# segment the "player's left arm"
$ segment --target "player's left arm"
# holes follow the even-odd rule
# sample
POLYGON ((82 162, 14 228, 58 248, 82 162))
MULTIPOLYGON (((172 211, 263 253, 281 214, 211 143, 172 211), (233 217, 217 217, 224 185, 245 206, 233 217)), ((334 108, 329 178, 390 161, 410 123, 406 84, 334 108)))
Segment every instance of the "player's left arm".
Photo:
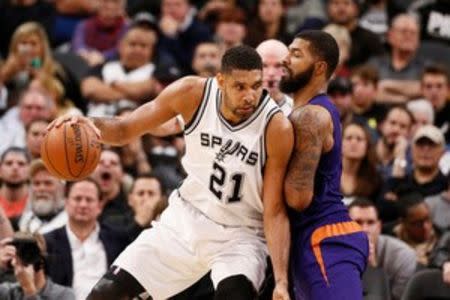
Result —
POLYGON ((289 206, 301 212, 308 207, 312 200, 314 192, 314 180, 316 172, 322 153, 327 152, 333 147, 333 125, 331 116, 327 110, 322 107, 315 105, 307 105, 292 112, 289 118, 293 124, 295 136, 294 150, 289 164, 284 185, 286 200, 289 206))
POLYGON ((281 113, 276 113, 272 118, 267 128, 266 135, 266 146, 267 158, 264 171, 263 191, 264 213, 263 217, 265 234, 272 262, 275 279, 277 284, 287 285, 288 275, 288 266, 290 246, 290 230, 289 221, 287 216, 286 207, 283 195, 283 186, 285 174, 288 164, 290 155, 292 151, 294 138, 292 126, 287 118, 281 113))

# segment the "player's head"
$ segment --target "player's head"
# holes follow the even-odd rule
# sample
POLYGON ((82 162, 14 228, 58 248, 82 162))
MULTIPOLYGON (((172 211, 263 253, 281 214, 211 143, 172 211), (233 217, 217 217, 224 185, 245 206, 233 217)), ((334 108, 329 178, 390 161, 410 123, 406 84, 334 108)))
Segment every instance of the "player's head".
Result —
POLYGON ((271 94, 279 92, 279 83, 283 75, 283 67, 282 60, 286 57, 288 53, 288 49, 286 45, 279 41, 274 39, 269 39, 259 44, 256 50, 261 57, 263 62, 263 84, 264 88, 268 89, 271 94))
POLYGON ((289 52, 283 62, 286 72, 281 82, 280 87, 283 92, 288 93, 293 93, 303 88, 313 80, 317 80, 325 82, 330 78, 337 66, 339 59, 339 49, 336 40, 328 33, 318 30, 305 30, 296 35, 293 41, 289 46, 289 52))
POLYGON ((259 103, 262 93, 262 68, 263 66, 261 58, 254 48, 243 45, 228 49, 222 58, 221 70, 217 75, 217 79, 222 95, 221 103, 220 107, 221 111, 228 120, 233 123, 237 123, 249 117, 255 110, 259 103))

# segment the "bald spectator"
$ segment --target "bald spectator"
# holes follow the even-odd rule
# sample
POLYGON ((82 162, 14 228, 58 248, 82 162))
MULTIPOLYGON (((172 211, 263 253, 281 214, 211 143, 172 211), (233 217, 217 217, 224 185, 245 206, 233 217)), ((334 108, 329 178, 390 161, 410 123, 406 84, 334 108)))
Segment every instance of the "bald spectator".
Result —
POLYGON ((220 68, 222 55, 218 44, 214 42, 202 42, 197 45, 195 50, 193 59, 192 64, 192 68, 194 72, 198 75, 202 77, 212 77, 216 75, 220 68))
POLYGON ((28 186, 30 157, 25 149, 16 147, 10 147, 0 157, 0 178, 2 182, 2 185, 0 189, 0 204, 3 208, 7 217, 8 217, 15 229, 17 229, 17 222, 24 211, 27 204, 29 193, 29 184, 28 186))
POLYGON ((30 166, 30 196, 29 194, 30 209, 25 212, 21 217, 19 223, 19 229, 24 232, 38 233, 43 234, 65 225, 67 221, 67 214, 64 210, 64 190, 65 184, 59 179, 49 173, 41 159, 33 160, 30 166))
POLYGON ((369 58, 383 53, 383 47, 377 35, 361 27, 358 22, 358 17, 360 12, 359 1, 357 0, 329 0, 327 3, 327 10, 330 23, 334 23, 346 27, 350 34, 352 42, 351 43, 350 58, 348 62, 348 66, 351 67, 367 62, 369 58))
POLYGON ((12 146, 25 147, 25 136, 26 134, 25 129, 34 119, 49 119, 53 110, 54 105, 52 101, 48 96, 37 90, 32 89, 24 92, 21 96, 18 105, 10 109, 5 114, 0 120, 0 139, 2 142, 0 145, 0 155, 7 148, 12 146))
POLYGON ((280 91, 280 82, 284 73, 283 68, 283 59, 288 55, 288 49, 286 45, 279 41, 274 39, 269 39, 259 44, 256 50, 261 57, 263 62, 263 87, 269 91, 270 95, 277 103, 286 116, 290 114, 293 105, 293 101, 291 97, 285 94, 280 91))
POLYGON ((409 100, 420 96, 420 84, 419 80, 425 63, 417 55, 419 44, 420 27, 417 20, 414 16, 405 14, 399 14, 393 19, 389 29, 387 39, 388 43, 391 47, 391 53, 371 59, 369 63, 379 70, 380 81, 378 87, 378 100, 385 103, 404 103, 409 100))

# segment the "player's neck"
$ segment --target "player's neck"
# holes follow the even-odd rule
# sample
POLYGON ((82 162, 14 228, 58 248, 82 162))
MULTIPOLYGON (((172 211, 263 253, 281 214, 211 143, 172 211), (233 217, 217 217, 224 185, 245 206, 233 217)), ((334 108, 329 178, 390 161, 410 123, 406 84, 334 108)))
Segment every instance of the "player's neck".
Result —
POLYGON ((309 103, 310 100, 314 97, 320 93, 324 91, 324 83, 318 80, 314 81, 313 78, 310 83, 309 83, 301 89, 294 93, 294 106, 293 108, 301 107, 309 103))

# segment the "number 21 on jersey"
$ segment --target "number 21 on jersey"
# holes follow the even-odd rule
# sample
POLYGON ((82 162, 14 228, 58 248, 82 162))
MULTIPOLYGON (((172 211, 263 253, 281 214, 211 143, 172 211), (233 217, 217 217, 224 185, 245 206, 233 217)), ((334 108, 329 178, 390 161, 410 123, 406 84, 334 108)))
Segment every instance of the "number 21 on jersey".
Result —
POLYGON ((225 202, 223 203, 237 202, 241 201, 241 189, 243 184, 244 178, 244 174, 240 173, 235 173, 230 175, 226 173, 225 169, 220 165, 216 162, 214 162, 213 167, 213 172, 210 177, 209 184, 209 189, 219 200, 225 202), (224 195, 223 190, 224 185, 227 181, 231 181, 233 185, 230 195, 224 195))

